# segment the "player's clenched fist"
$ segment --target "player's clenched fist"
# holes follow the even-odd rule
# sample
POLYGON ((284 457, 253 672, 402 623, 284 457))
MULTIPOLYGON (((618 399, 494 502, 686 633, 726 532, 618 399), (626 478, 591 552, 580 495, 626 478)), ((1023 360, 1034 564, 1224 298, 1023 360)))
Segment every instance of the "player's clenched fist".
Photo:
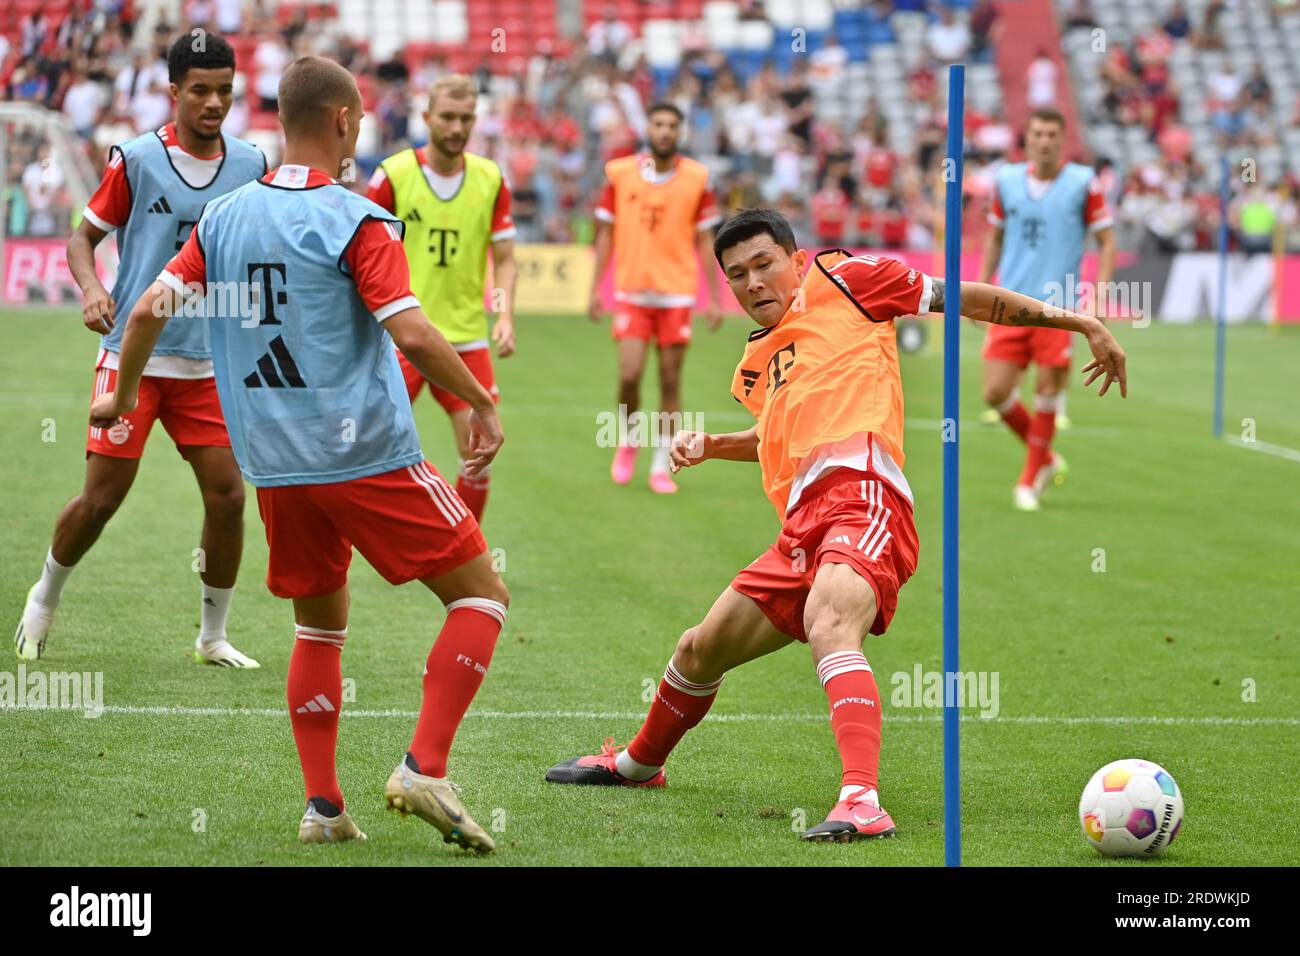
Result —
POLYGON ((86 291, 84 295, 83 314, 83 321, 87 328, 99 334, 108 334, 114 325, 115 304, 110 294, 101 286, 86 291))
POLYGON ((128 397, 116 391, 111 391, 103 394, 93 400, 90 412, 90 423, 92 427, 101 428, 111 427, 121 416, 135 410, 137 399, 128 397))
POLYGON ((670 468, 672 472, 676 473, 685 467, 700 463, 708 458, 708 448, 710 436, 703 432, 682 430, 677 432, 673 439, 670 450, 670 468))

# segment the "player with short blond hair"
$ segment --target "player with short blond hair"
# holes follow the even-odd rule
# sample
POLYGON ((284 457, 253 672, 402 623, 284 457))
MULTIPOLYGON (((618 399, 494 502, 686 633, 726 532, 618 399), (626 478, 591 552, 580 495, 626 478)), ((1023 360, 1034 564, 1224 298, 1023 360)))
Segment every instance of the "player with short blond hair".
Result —
MULTIPOLYGON (((368 197, 405 222, 405 249, 411 266, 413 287, 426 315, 454 347, 481 385, 499 400, 491 355, 485 295, 487 252, 491 248, 495 318, 489 334, 500 359, 515 353, 513 310, 517 276, 510 185, 495 161, 466 151, 476 120, 477 90, 470 76, 448 73, 432 83, 424 118, 430 133, 427 147, 406 149, 385 159, 370 179, 368 197)), ((426 385, 450 418, 461 462, 455 487, 478 521, 482 519, 489 490, 489 469, 471 477, 463 465, 468 456, 468 406, 440 383, 426 380, 413 365, 398 355, 411 402, 426 385)))
POLYGON ((343 67, 321 57, 304 57, 291 64, 281 78, 278 103, 286 140, 283 164, 262 178, 208 204, 188 240, 136 304, 123 340, 117 388, 95 400, 91 424, 107 428, 137 406, 142 371, 156 341, 171 323, 201 322, 211 336, 216 384, 240 470, 255 487, 269 547, 267 589, 292 601, 297 628, 287 678, 289 714, 308 800, 298 831, 303 842, 336 842, 366 838, 347 812, 335 765, 342 695, 341 654, 349 628, 348 572, 354 547, 393 585, 418 580, 440 598, 448 612, 425 663, 422 701, 411 744, 384 787, 388 808, 418 815, 462 847, 491 851, 494 841, 466 812, 446 769, 454 734, 484 677, 506 616, 508 592, 494 569, 478 524, 465 505, 422 454, 393 343, 422 375, 437 380, 469 406, 467 474, 474 475, 492 461, 503 441, 492 398, 422 312, 412 290, 398 219, 334 179, 354 153, 363 110, 355 82, 343 67), (217 304, 216 290, 247 282, 251 287, 237 315, 217 304))

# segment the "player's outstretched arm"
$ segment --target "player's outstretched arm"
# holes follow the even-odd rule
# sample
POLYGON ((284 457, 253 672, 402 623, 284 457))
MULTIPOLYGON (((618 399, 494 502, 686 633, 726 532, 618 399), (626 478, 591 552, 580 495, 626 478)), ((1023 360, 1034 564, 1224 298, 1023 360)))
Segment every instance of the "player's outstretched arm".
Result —
POLYGON ((714 435, 697 431, 679 431, 674 438, 670 451, 670 468, 673 473, 709 459, 741 461, 758 461, 758 448, 757 425, 743 432, 714 435))
POLYGON ((128 317, 126 329, 122 339, 115 390, 101 395, 92 403, 90 417, 91 425, 95 427, 109 427, 122 415, 133 411, 137 406, 139 384, 146 364, 162 332, 173 313, 181 306, 181 296, 171 284, 159 279, 154 282, 135 304, 128 317))
MULTIPOLYGON (((1085 385, 1089 385, 1104 374, 1105 378, 1098 394, 1103 396, 1112 384, 1118 382, 1122 397, 1127 396, 1127 378, 1124 352, 1106 326, 1095 317, 1082 315, 1010 290, 980 282, 961 282, 961 314, 978 321, 1007 326, 1057 328, 1086 336, 1093 358, 1080 371, 1086 375, 1085 385)), ((931 311, 943 311, 945 288, 943 280, 932 279, 931 311)))
POLYGON ((384 320, 383 324, 402 353, 426 379, 436 382, 470 405, 470 456, 465 463, 466 470, 473 478, 490 464, 502 445, 504 438, 491 395, 476 379, 453 348, 417 306, 396 313, 384 320))

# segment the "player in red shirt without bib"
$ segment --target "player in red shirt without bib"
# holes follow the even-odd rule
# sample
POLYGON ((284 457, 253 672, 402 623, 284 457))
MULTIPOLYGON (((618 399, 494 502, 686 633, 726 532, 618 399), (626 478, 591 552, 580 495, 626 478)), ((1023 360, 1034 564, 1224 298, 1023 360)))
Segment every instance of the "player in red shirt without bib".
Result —
POLYGON ((692 333, 691 317, 697 298, 700 265, 702 261, 712 303, 704 316, 714 332, 721 324, 719 283, 710 250, 711 233, 719 218, 706 167, 677 153, 683 113, 670 103, 653 104, 647 115, 649 152, 613 159, 605 165, 607 183, 596 209, 596 261, 589 307, 591 320, 599 321, 603 313, 599 288, 612 255, 615 264, 613 336, 617 344, 619 434, 610 474, 617 485, 627 484, 634 476, 639 437, 655 445, 648 483, 656 493, 674 493, 678 488, 670 476, 669 453, 672 436, 681 421, 681 380, 683 361, 692 333), (658 345, 660 402, 659 429, 641 429, 631 417, 640 413, 640 384, 650 343, 658 345))
MULTIPOLYGON (((266 171, 265 158, 250 144, 224 140, 220 128, 232 104, 235 55, 222 37, 209 34, 202 50, 195 49, 188 33, 172 43, 167 60, 176 119, 162 128, 113 149, 103 177, 66 249, 69 268, 84 294, 83 319, 87 327, 105 337, 96 365, 92 399, 115 388, 119 350, 113 333, 157 271, 178 248, 197 218, 196 197, 241 185, 266 171), (97 278, 94 249, 110 233, 119 230, 120 266, 115 293, 131 301, 116 301, 97 278)), ((228 641, 226 627, 242 553, 244 489, 219 405, 210 356, 201 349, 187 348, 153 356, 145 370, 138 408, 111 427, 89 429, 84 488, 60 513, 40 580, 32 587, 14 638, 19 658, 35 659, 41 656, 66 582, 132 488, 152 425, 159 421, 194 472, 204 504, 199 573, 202 586, 200 628, 193 655, 198 662, 238 668, 257 668, 258 662, 240 652, 228 641)), ((187 545, 185 562, 193 561, 187 545)))
MULTIPOLYGON (((883 635, 896 611, 899 590, 916 568, 918 545, 911 492, 903 473, 903 393, 894 330, 897 317, 943 309, 945 285, 894 260, 827 250, 812 258, 797 247, 788 221, 770 210, 748 210, 723 224, 713 246, 733 294, 760 328, 753 332, 732 381, 732 395, 757 417, 756 427, 734 434, 681 433, 673 440, 672 461, 679 468, 711 458, 760 462, 764 489, 783 523, 775 544, 737 575, 699 624, 683 632, 641 729, 622 752, 608 738, 602 753, 570 759, 550 769, 545 778, 553 783, 654 787, 665 785, 664 762, 682 737, 706 716, 728 670, 798 641, 808 644, 829 705, 830 721, 842 762, 841 790, 827 819, 802 834, 807 840, 835 842, 894 836, 895 822, 881 806, 876 784, 882 728, 880 695, 862 646, 866 634, 883 635)), ((1100 321, 1068 312, 1047 313, 1045 303, 982 283, 961 283, 962 310, 974 319, 999 324, 1055 327, 1086 334, 1095 359, 1083 371, 1126 389, 1123 352, 1100 321)))

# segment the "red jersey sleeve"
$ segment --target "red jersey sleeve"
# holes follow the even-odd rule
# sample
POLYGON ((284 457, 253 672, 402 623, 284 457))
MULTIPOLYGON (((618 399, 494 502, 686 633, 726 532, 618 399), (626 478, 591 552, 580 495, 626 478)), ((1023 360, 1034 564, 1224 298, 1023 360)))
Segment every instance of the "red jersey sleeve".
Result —
POLYGON ((491 241, 502 241, 514 238, 516 231, 511 210, 511 191, 508 181, 503 174, 494 206, 491 225, 491 241))
POLYGON ((873 321, 887 321, 903 316, 924 314, 930 311, 932 292, 932 281, 929 276, 909 267, 897 259, 872 256, 857 256, 843 260, 828 271, 867 313, 873 321))
POLYGON ((131 203, 131 191, 126 175, 123 153, 113 146, 102 180, 87 205, 83 216, 103 232, 110 232, 125 225, 129 215, 131 203))
POLYGON ((1113 216, 1107 204, 1103 188, 1099 179, 1095 177, 1090 182, 1084 208, 1084 221, 1090 233, 1113 225, 1113 216))
POLYGON ((999 228, 1003 228, 1005 221, 1005 216, 1000 199, 1000 195, 995 185, 993 192, 992 202, 988 216, 988 222, 993 225, 999 228))
POLYGON ((594 211, 595 218, 608 223, 614 222, 615 214, 615 195, 613 183, 607 181, 594 211))
POLYGON ((392 185, 382 167, 378 167, 372 175, 369 181, 367 191, 367 198, 379 205, 390 213, 395 213, 395 203, 392 185))
POLYGON ((348 274, 353 280, 363 301, 378 321, 382 321, 406 309, 420 306, 411 290, 409 267, 405 254, 401 228, 396 224, 385 220, 371 219, 363 223, 344 254, 348 274))
POLYGON ((191 231, 180 251, 168 262, 159 278, 178 292, 182 291, 181 287, 197 285, 201 286, 206 283, 206 265, 205 256, 199 240, 199 230, 197 224, 191 231))
POLYGON ((711 229, 721 221, 714 192, 711 186, 706 186, 701 195, 696 220, 697 230, 711 229))

